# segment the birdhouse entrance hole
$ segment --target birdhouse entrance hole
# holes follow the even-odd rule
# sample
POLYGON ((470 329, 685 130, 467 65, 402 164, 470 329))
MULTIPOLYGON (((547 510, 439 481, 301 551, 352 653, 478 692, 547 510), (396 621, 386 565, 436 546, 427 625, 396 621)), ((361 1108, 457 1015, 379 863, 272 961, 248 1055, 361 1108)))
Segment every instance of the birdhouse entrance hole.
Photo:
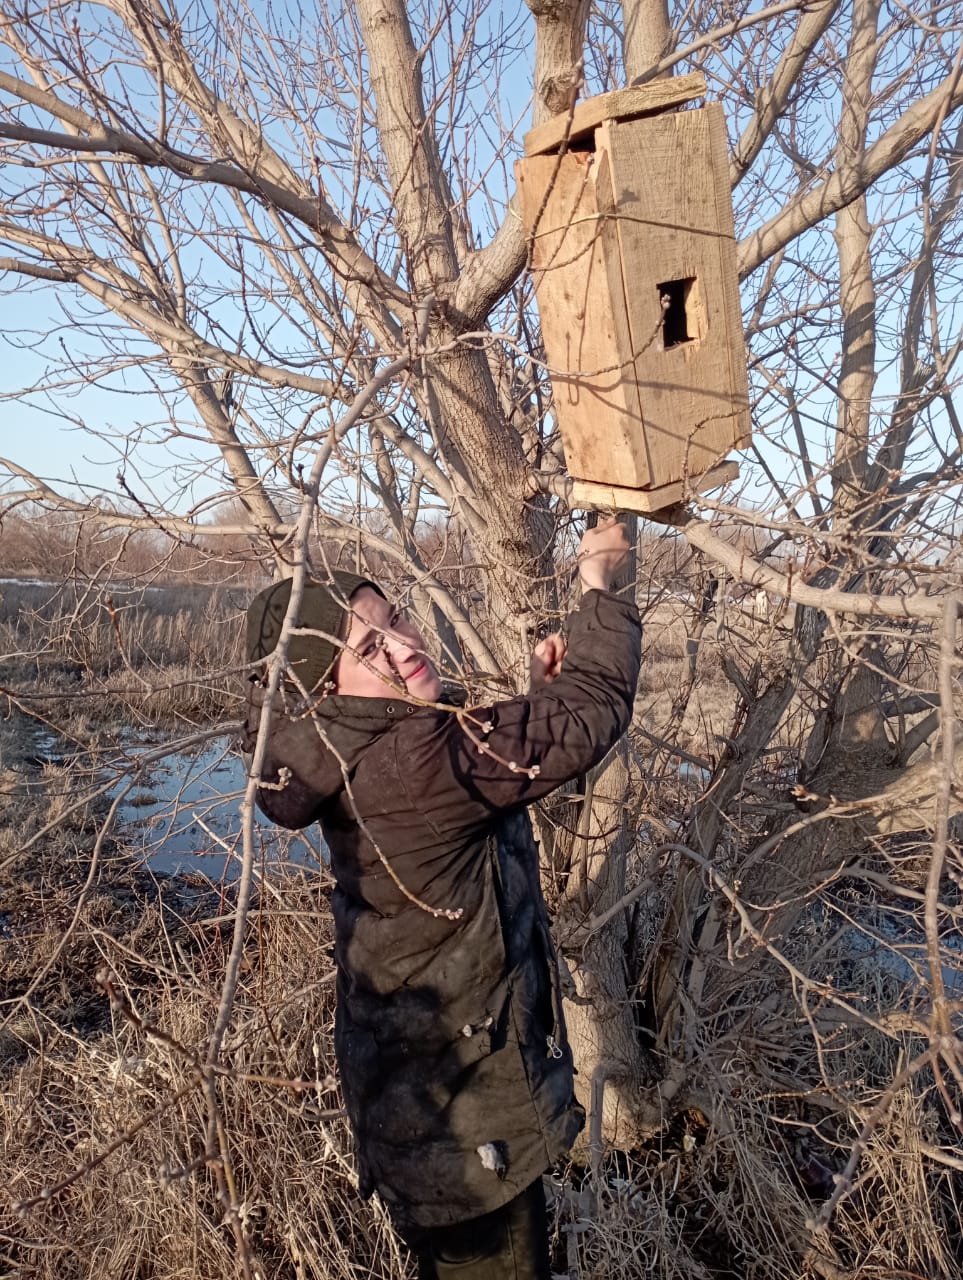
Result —
POLYGON ((700 336, 697 331, 698 325, 691 305, 695 300, 696 277, 678 279, 657 284, 662 314, 662 335, 663 349, 667 350, 671 348, 690 341, 700 336))

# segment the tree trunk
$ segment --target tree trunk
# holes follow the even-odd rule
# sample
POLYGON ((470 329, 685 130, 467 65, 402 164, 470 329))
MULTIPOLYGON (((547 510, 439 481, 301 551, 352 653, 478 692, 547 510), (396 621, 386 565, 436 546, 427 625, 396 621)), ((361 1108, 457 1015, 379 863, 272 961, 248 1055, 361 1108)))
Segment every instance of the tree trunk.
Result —
POLYGON ((557 906, 555 935, 574 984, 566 1002, 566 1020, 577 1066, 576 1091, 590 1118, 590 1127, 618 1147, 629 1150, 654 1128, 645 1100, 645 1088, 652 1083, 653 1071, 642 1051, 627 982, 627 921, 625 911, 614 910, 626 893, 628 858, 638 847, 637 829, 642 802, 639 780, 630 768, 628 745, 623 741, 586 779, 574 838, 566 842, 569 872, 557 906), (600 1087, 602 1099, 602 1116, 593 1114, 600 1087))

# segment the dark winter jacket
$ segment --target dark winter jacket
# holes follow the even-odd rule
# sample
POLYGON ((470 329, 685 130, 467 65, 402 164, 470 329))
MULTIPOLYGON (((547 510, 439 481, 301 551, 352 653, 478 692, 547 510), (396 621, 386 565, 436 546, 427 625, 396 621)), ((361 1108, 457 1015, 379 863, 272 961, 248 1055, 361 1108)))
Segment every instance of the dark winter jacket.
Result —
MULTIPOLYGON (((585 1120, 572 1091, 572 1060, 564 1030, 557 966, 539 881, 537 851, 524 807, 599 761, 628 726, 638 675, 641 631, 635 607, 609 593, 590 591, 568 623, 568 651, 560 677, 536 693, 465 712, 418 707, 403 701, 330 695, 301 714, 293 705, 274 724, 263 778, 274 781, 282 764, 292 771, 283 789, 259 791, 259 806, 277 822, 296 827, 320 820, 336 882, 333 899, 338 977, 336 1046, 344 1097, 357 1142, 362 1190, 377 1189, 401 1227, 433 1227, 482 1215, 513 1198, 568 1149, 585 1120)), ((263 691, 253 688, 247 747, 252 750, 263 691)))

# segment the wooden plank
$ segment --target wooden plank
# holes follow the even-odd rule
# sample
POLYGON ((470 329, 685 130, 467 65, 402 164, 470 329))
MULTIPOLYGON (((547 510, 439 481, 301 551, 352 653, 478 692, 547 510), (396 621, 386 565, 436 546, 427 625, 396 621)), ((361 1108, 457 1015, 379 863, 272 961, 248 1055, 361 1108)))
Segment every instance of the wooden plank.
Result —
POLYGON ((630 353, 620 353, 619 334, 627 330, 620 276, 607 156, 571 152, 561 156, 536 156, 516 162, 516 171, 521 219, 532 239, 532 274, 554 394, 554 408, 570 473, 598 480, 642 487, 650 482, 647 454, 641 431, 641 411, 630 353), (613 272, 620 278, 614 293, 610 277, 613 272))
POLYGON ((604 511, 630 511, 644 513, 653 513, 675 505, 695 495, 710 491, 736 479, 739 473, 739 464, 729 459, 700 476, 692 477, 654 488, 638 489, 578 480, 573 480, 569 498, 569 506, 574 509, 598 509, 604 511))
POLYGON ((627 315, 650 468, 650 487, 670 483, 685 475, 703 473, 746 439, 749 424, 743 337, 734 269, 734 240, 728 196, 726 171, 718 169, 718 147, 711 144, 719 123, 717 110, 704 109, 603 124, 596 136, 597 153, 604 151, 610 158, 627 315), (688 282, 685 306, 688 340, 665 345, 659 287, 669 282, 688 282))
POLYGON ((618 90, 588 99, 575 107, 570 126, 568 113, 556 116, 524 134, 525 157, 557 152, 567 135, 570 143, 581 139, 605 120, 638 117, 650 112, 657 112, 706 96, 705 75, 699 71, 618 90))
POLYGON ((714 183, 717 225, 723 234, 718 243, 720 278, 722 288, 730 371, 730 382, 734 401, 739 411, 733 422, 733 447, 747 447, 751 438, 751 419, 746 351, 739 288, 734 219, 729 174, 729 153, 724 111, 720 103, 712 102, 704 108, 708 113, 710 157, 714 183))

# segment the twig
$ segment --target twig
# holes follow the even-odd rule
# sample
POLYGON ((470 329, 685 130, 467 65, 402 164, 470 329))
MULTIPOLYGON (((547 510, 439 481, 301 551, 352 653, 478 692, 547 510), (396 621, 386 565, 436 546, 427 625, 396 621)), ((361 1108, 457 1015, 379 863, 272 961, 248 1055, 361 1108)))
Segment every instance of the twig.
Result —
POLYGON ((931 1046, 907 1064, 893 1079, 878 1100, 863 1125, 855 1141, 848 1161, 843 1171, 835 1176, 835 1187, 830 1197, 821 1207, 817 1216, 806 1224, 810 1230, 816 1230, 827 1225, 840 1201, 852 1191, 853 1177, 860 1159, 874 1132, 887 1113, 900 1089, 924 1067, 935 1061, 938 1051, 938 1046, 931 1046))
POLYGON ((955 734, 954 693, 955 640, 960 599, 952 594, 945 601, 940 651, 939 679, 942 770, 936 793, 935 830, 925 892, 924 920, 927 954, 933 998, 933 1018, 938 1035, 947 1035, 950 1031, 946 1007, 946 997, 939 943, 939 889, 948 848, 950 803, 954 777, 955 734))
MULTIPOLYGON (((208 1065, 216 1063, 231 1014, 240 974, 254 879, 253 872, 256 854, 254 840, 254 817, 257 786, 266 758, 272 712, 285 669, 291 634, 296 625, 307 576, 307 550, 314 513, 318 504, 321 478, 335 442, 359 421, 366 407, 382 388, 409 366, 413 356, 407 353, 388 365, 359 391, 351 407, 333 430, 329 441, 317 451, 305 487, 293 542, 294 568, 288 605, 276 647, 268 662, 269 676, 266 694, 261 710, 254 755, 241 806, 243 850, 232 944, 225 971, 219 1006, 212 1031, 207 1056, 208 1065)), ((434 297, 428 297, 419 304, 416 343, 420 348, 426 336, 434 297)))
POLYGON ((144 1115, 140 1119, 123 1131, 95 1156, 61 1180, 43 1190, 37 1195, 15 1203, 14 1208, 18 1215, 23 1216, 32 1209, 55 1198, 79 1179, 95 1169, 117 1150, 128 1143, 149 1124, 160 1117, 183 1098, 198 1087, 199 1081, 196 1075, 168 1098, 144 1115))

